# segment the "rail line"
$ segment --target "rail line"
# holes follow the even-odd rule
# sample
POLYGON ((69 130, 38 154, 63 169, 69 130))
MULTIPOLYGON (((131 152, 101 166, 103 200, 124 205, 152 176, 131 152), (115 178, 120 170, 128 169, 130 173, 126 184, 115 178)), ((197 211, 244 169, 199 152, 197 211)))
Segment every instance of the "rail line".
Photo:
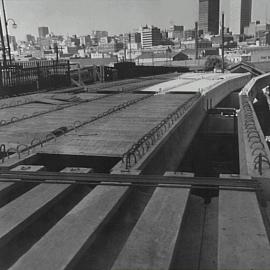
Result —
POLYGON ((3 171, 0 175, 0 182, 19 182, 56 184, 62 184, 101 185, 130 185, 138 185, 155 186, 164 185, 164 187, 172 185, 177 187, 178 186, 188 185, 201 187, 214 188, 218 186, 226 188, 243 188, 258 189, 259 185, 257 179, 243 179, 219 178, 197 177, 171 176, 143 175, 132 175, 95 173, 87 174, 52 172, 23 172, 3 171))

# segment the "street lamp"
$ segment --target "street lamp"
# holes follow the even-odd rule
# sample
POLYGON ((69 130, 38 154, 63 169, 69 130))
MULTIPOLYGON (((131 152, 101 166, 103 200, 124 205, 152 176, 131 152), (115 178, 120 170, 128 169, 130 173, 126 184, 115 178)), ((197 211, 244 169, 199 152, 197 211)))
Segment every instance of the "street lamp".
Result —
MULTIPOLYGON (((15 19, 9 18, 7 20, 6 15, 4 1, 5 0, 2 0, 2 6, 4 18, 5 25, 6 35, 8 49, 8 53, 10 62, 12 61, 11 56, 11 52, 9 39, 8 28, 8 22, 11 21, 12 21, 12 26, 15 30, 17 27, 17 25, 14 20, 15 19)), ((4 55, 4 51, 5 51, 4 49, 3 53, 4 55)))

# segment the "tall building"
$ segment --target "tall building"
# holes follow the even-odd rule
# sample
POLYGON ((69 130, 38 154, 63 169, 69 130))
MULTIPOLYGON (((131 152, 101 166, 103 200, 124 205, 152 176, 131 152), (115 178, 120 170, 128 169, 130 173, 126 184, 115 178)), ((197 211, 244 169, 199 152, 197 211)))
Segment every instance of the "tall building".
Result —
POLYGON ((153 26, 147 27, 149 26, 145 26, 141 28, 141 38, 142 48, 151 48, 154 46, 160 45, 161 41, 161 33, 159 28, 153 26))
POLYGON ((38 33, 40 38, 45 38, 47 34, 48 36, 49 33, 49 28, 47 27, 38 27, 38 33))
POLYGON ((204 34, 210 33, 211 34, 218 34, 219 30, 219 12, 220 0, 199 0, 199 30, 202 30, 204 34))
POLYGON ((244 34, 244 28, 249 25, 251 21, 252 1, 253 0, 230 0, 230 28, 233 34, 244 34))

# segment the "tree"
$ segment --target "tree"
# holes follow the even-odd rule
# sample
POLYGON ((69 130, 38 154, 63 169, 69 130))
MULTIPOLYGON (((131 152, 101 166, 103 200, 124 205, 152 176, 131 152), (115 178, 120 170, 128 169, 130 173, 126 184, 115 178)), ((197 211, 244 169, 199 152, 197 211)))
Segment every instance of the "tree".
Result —
POLYGON ((208 56, 206 61, 205 64, 205 68, 204 66, 205 71, 212 71, 216 68, 217 69, 222 69, 222 61, 221 57, 216 55, 211 55, 213 56, 208 56))

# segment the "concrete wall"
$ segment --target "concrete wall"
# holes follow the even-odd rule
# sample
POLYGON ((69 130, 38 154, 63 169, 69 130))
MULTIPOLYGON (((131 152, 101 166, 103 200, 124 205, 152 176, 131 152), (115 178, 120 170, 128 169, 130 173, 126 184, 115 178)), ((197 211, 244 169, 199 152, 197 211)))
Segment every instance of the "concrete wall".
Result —
POLYGON ((206 112, 203 107, 204 100, 202 96, 193 109, 186 114, 184 118, 179 121, 178 125, 168 133, 164 139, 155 147, 135 166, 135 168, 143 171, 143 174, 163 174, 167 171, 176 171, 188 148, 200 126, 203 120, 206 115, 206 112))

